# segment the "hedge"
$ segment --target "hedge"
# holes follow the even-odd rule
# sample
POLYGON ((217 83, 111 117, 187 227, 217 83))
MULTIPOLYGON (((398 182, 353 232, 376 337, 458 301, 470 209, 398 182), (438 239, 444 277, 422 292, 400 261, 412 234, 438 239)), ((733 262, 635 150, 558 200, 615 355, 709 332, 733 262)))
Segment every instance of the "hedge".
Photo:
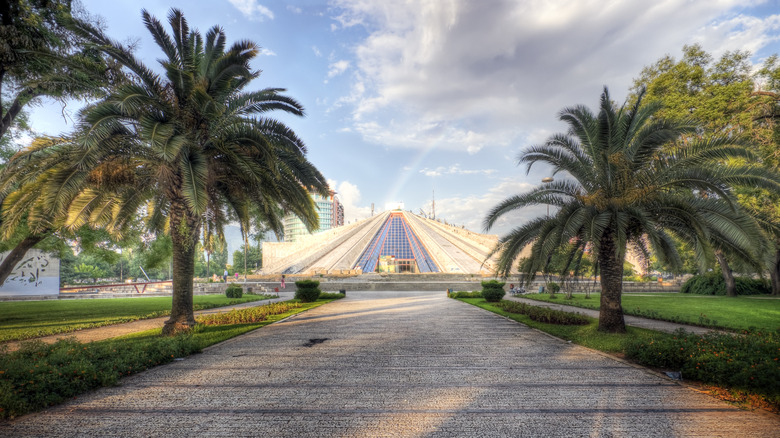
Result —
MULTIPOLYGON (((726 295, 726 289, 725 282, 721 274, 717 272, 711 272, 703 275, 696 275, 685 282, 681 288, 681 293, 708 295, 726 295)), ((735 277, 735 287, 738 295, 746 295, 771 294, 771 286, 767 280, 747 278, 748 277, 735 277)))

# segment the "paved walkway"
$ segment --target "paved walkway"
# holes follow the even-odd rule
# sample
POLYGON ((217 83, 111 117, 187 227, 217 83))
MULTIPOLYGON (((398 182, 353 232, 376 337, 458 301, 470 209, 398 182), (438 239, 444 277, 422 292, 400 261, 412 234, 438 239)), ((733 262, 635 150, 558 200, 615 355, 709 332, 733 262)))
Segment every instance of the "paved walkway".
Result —
POLYGON ((347 297, 206 349, 203 353, 123 379, 120 386, 98 390, 51 409, 0 425, 0 436, 28 437, 181 436, 367 437, 394 436, 427 437, 556 437, 560 436, 625 437, 780 437, 780 418, 771 414, 743 411, 647 371, 599 353, 560 340, 436 292, 349 292, 347 297))

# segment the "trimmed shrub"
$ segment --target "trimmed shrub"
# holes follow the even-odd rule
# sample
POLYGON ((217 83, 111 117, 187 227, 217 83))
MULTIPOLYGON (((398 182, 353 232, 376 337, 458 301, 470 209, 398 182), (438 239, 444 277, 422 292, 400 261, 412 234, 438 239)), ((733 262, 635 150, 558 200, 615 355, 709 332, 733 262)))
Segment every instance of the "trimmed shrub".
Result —
POLYGON ((505 293, 503 288, 505 284, 504 282, 500 282, 496 280, 490 280, 481 282, 482 288, 482 296, 486 301, 491 302, 499 302, 504 297, 505 293))
MULTIPOLYGON (((711 272, 703 275, 696 275, 685 282, 681 288, 681 293, 708 295, 725 295, 726 291, 725 282, 721 274, 717 272, 711 272)), ((767 294, 771 293, 771 288, 768 281, 759 279, 755 279, 744 277, 735 277, 735 284, 737 295, 750 295, 767 294)))
POLYGON ((590 323, 590 319, 583 315, 576 313, 572 313, 536 306, 514 301, 503 301, 496 306, 509 313, 522 314, 528 316, 531 320, 544 323, 562 325, 586 325, 590 323))
POLYGON ((452 292, 448 295, 452 298, 483 298, 482 293, 479 291, 468 292, 466 291, 459 291, 457 292, 452 292))
POLYGON ((225 293, 228 298, 241 298, 243 295, 243 289, 240 285, 236 284, 231 284, 226 288, 225 293))
POLYGON ((321 290, 319 288, 319 281, 311 280, 300 280, 295 282, 296 288, 295 298, 303 302, 313 302, 317 300, 321 294, 321 290))
POLYGON ((627 357, 643 365, 681 372, 684 379, 700 381, 707 384, 722 385, 734 388, 753 391, 766 396, 775 406, 780 405, 780 368, 777 361, 777 355, 780 350, 780 332, 745 331, 740 334, 728 334, 713 332, 702 335, 693 334, 680 330, 671 335, 659 335, 650 340, 635 340, 628 344, 625 351, 627 357))
POLYGON ((338 299, 345 298, 346 294, 340 293, 335 293, 321 292, 318 298, 319 299, 329 299, 334 300, 338 299))
POLYGON ((559 292, 561 288, 561 287, 558 283, 554 282, 548 282, 547 287, 548 291, 551 295, 559 292))

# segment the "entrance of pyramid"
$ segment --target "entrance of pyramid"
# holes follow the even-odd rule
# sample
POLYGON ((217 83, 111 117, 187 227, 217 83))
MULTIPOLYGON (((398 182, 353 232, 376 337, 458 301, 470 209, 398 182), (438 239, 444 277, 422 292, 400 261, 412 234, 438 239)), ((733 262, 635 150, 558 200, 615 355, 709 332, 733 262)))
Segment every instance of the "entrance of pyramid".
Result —
POLYGON ((418 273, 420 272, 415 259, 399 259, 391 255, 389 256, 383 256, 379 258, 379 261, 375 272, 386 273, 418 273))

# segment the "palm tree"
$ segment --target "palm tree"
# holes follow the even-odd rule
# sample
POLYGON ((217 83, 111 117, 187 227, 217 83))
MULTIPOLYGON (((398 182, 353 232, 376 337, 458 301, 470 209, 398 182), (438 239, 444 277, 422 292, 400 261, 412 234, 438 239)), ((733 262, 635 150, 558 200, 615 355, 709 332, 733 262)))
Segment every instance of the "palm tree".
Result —
POLYGON ((576 255, 583 250, 592 252, 601 276, 601 293, 599 331, 626 332, 621 305, 623 265, 627 249, 631 246, 647 256, 653 251, 660 261, 675 266, 681 265, 674 238, 690 244, 702 266, 711 259, 714 249, 721 249, 756 262, 762 239, 760 229, 753 218, 743 212, 733 198, 732 187, 736 184, 777 189, 780 185, 780 177, 756 166, 736 164, 735 158, 754 158, 739 139, 723 137, 704 139, 692 135, 695 126, 653 118, 660 106, 642 103, 643 92, 634 104, 615 107, 605 87, 597 115, 584 106, 565 108, 558 117, 569 126, 568 133, 551 136, 544 144, 530 147, 520 154, 517 164, 526 164, 528 172, 535 163, 551 164, 553 173, 565 176, 525 193, 507 198, 492 209, 484 220, 485 229, 490 229, 500 217, 514 210, 537 204, 547 204, 558 208, 551 216, 544 216, 517 227, 501 238, 493 253, 500 253, 498 269, 501 275, 507 276, 521 250, 531 244, 531 260, 522 267, 530 274, 544 269, 557 249, 565 248, 570 255, 566 271, 580 258, 576 255))
MULTIPOLYGON (((192 299, 195 251, 207 212, 210 225, 220 230, 231 216, 247 224, 250 205, 279 206, 300 216, 311 229, 316 228, 317 214, 308 191, 328 194, 324 176, 305 158, 306 146, 287 125, 265 116, 269 111, 278 110, 303 117, 303 107, 276 87, 246 92, 249 83, 260 74, 250 68, 250 61, 258 54, 258 45, 242 39, 227 49, 224 31, 216 26, 208 31, 204 40, 198 31, 190 29, 180 10, 172 9, 168 17, 173 34, 167 34, 160 22, 146 11, 141 11, 146 26, 165 55, 160 62, 165 74, 162 78, 134 57, 128 49, 109 39, 96 29, 83 24, 79 31, 130 72, 132 82, 117 88, 101 101, 83 110, 77 135, 73 139, 19 154, 28 170, 20 182, 23 188, 37 184, 51 212, 66 212, 64 226, 73 228, 89 223, 119 234, 139 213, 144 213, 149 230, 171 234, 173 250, 173 300, 171 316, 163 328, 166 334, 188 329, 195 324, 192 299)), ((13 214, 13 205, 5 209, 13 214)))

